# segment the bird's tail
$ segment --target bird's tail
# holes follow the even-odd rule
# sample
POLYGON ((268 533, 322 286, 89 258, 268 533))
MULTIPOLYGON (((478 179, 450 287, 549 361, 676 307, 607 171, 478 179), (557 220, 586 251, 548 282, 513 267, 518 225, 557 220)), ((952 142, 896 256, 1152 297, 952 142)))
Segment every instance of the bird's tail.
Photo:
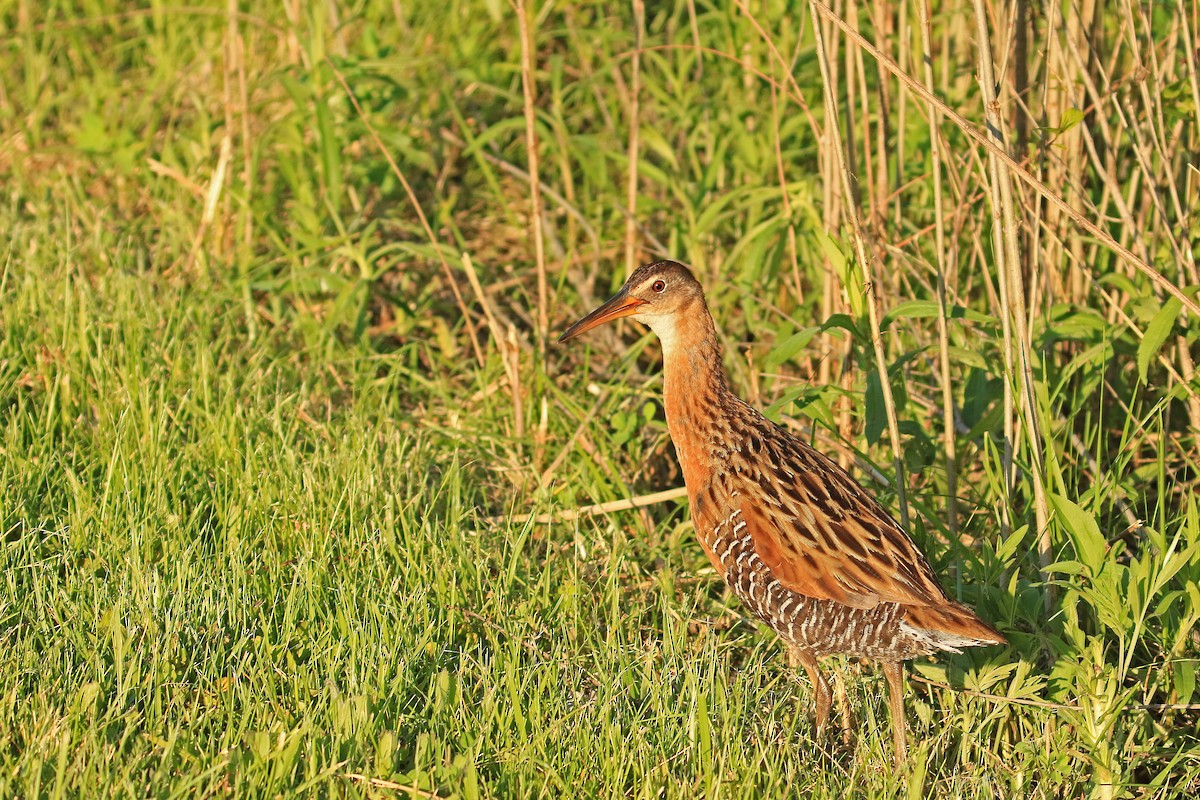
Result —
POLYGON ((929 642, 934 648, 959 653, 963 647, 985 646, 1006 643, 1006 638, 981 619, 967 606, 952 601, 944 606, 907 606, 901 624, 929 642))

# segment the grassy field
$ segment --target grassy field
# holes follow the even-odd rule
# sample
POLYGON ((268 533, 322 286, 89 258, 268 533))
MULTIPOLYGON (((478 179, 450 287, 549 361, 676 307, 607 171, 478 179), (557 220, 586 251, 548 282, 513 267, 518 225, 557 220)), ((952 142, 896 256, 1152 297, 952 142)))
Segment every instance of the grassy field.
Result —
POLYGON ((925 43, 922 3, 582 2, 208 2, 0 1, 0 795, 30 797, 327 796, 376 797, 1191 797, 1200 792, 1200 399, 1198 314, 1200 95, 1195 2, 936 3, 925 43), (620 284, 631 266, 666 255, 692 264, 706 286, 738 391, 842 461, 909 524, 946 586, 1009 636, 1010 645, 913 665, 907 700, 912 758, 908 773, 893 773, 884 681, 871 665, 836 660, 858 723, 853 744, 813 741, 810 685, 725 591, 694 538, 682 499, 579 515, 581 506, 636 498, 682 485, 663 421, 658 344, 632 324, 557 349, 548 341, 620 284))

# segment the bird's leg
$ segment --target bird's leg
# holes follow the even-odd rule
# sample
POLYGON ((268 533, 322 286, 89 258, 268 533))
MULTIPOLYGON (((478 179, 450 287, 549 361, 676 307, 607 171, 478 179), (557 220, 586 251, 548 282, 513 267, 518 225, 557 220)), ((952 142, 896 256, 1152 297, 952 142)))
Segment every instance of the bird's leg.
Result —
POLYGON ((834 686, 834 693, 840 708, 841 716, 842 739, 844 744, 850 745, 852 736, 853 718, 849 704, 844 679, 841 670, 835 668, 833 672, 834 686))
POLYGON ((816 738, 818 742, 823 740, 829 711, 832 700, 830 688, 819 670, 816 658, 805 651, 795 648, 789 648, 789 660, 792 667, 798 664, 804 667, 813 686, 815 697, 815 710, 816 738))
POLYGON ((883 662, 883 669, 889 684, 890 694, 890 708, 893 726, 895 761, 898 768, 906 762, 906 732, 904 714, 903 687, 904 675, 904 664, 900 661, 883 662))

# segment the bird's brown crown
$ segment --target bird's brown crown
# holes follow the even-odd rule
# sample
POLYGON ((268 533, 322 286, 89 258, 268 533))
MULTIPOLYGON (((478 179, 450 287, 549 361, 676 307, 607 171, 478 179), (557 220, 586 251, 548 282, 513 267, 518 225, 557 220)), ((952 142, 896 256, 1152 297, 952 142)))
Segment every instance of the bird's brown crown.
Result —
POLYGON ((702 288, 688 267, 676 261, 662 260, 645 265, 634 271, 626 281, 622 290, 655 304, 671 305, 673 301, 703 297, 702 288))

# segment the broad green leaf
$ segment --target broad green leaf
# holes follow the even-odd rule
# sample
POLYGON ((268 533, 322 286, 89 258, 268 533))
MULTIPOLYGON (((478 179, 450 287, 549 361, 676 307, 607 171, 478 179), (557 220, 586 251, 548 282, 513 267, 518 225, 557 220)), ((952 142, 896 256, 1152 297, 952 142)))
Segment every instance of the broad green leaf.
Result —
POLYGON ((846 257, 836 241, 832 237, 822 233, 818 237, 823 250, 835 272, 839 277, 846 295, 847 301, 855 318, 860 318, 865 313, 865 298, 863 281, 858 271, 856 263, 846 257))
POLYGON ((1196 496, 1192 495, 1188 500, 1188 504, 1184 529, 1186 539, 1192 547, 1200 543, 1200 509, 1197 502, 1196 496))
POLYGON ((930 663, 922 661, 914 661, 911 666, 913 672, 929 680, 944 684, 949 684, 949 668, 947 664, 934 663, 930 663))
POLYGON ((821 329, 815 325, 801 330, 789 336, 775 345, 764 360, 764 365, 768 367, 774 367, 789 360, 807 345, 821 329))
POLYGON ((1070 536, 1079 559, 1094 576, 1098 574, 1103 563, 1107 547, 1107 543, 1099 528, 1094 516, 1066 497, 1052 492, 1050 497, 1057 516, 1070 536))
POLYGON ((1076 126, 1083 120, 1085 116, 1083 111, 1072 107, 1064 111, 1059 125, 1055 130, 1056 133, 1062 133, 1076 126))
POLYGON ((1015 554, 1017 549, 1027 534, 1030 529, 1028 525, 1023 525, 1014 530, 996 549, 996 556, 1002 561, 1006 561, 1015 554))
POLYGON ((864 338, 860 334, 855 324, 854 318, 844 313, 835 313, 828 318, 820 327, 821 332, 828 332, 834 329, 840 328, 846 330, 856 339, 860 340, 864 338))
POLYGON ((1147 326, 1144 336, 1138 347, 1137 359, 1140 378, 1144 383, 1147 379, 1148 369, 1151 358, 1155 357, 1169 335, 1180 312, 1183 303, 1177 298, 1171 297, 1163 305, 1147 326))
POLYGON ((835 396, 837 394, 824 389, 815 392, 809 391, 802 392, 802 395, 807 395, 809 399, 805 402, 798 404, 797 412, 809 418, 819 422, 831 431, 837 429, 837 422, 832 411, 831 404, 826 396, 835 396))
POLYGON ((1173 666, 1176 694, 1175 703, 1190 704, 1195 688, 1195 668, 1196 664, 1195 660, 1182 659, 1175 662, 1173 666))
POLYGON ((768 419, 774 422, 778 423, 780 418, 780 413, 783 408, 794 401, 803 394, 809 390, 809 387, 803 386, 797 386, 787 390, 777 399, 768 406, 762 411, 763 415, 768 419))
POLYGON ((646 148, 664 161, 674 170, 678 170, 679 166, 675 149, 654 126, 642 126, 640 130, 641 139, 646 148))
POLYGON ((991 371, 995 364, 990 362, 979 352, 960 347, 952 346, 948 348, 948 353, 951 363, 965 365, 974 367, 986 373, 991 371))
POLYGON ((1165 586, 1183 567, 1192 562, 1200 548, 1200 543, 1196 543, 1181 552, 1175 553, 1163 564, 1155 578, 1155 584, 1159 587, 1165 586))
POLYGON ((1087 567, 1079 561, 1070 560, 1051 563, 1041 570, 1046 573, 1059 573, 1069 575, 1079 575, 1086 571, 1087 567))
POLYGON ((938 303, 934 300, 910 300, 899 303, 892 307, 884 317, 883 325, 895 319, 914 318, 936 318, 939 312, 938 303))
MULTIPOLYGON (((892 307, 884 317, 881 325, 886 328, 894 319, 922 319, 937 318, 939 314, 939 303, 935 300, 910 300, 899 303, 892 307)), ((959 305, 948 306, 946 313, 948 319, 966 319, 974 322, 995 324, 997 320, 993 317, 959 305)))

